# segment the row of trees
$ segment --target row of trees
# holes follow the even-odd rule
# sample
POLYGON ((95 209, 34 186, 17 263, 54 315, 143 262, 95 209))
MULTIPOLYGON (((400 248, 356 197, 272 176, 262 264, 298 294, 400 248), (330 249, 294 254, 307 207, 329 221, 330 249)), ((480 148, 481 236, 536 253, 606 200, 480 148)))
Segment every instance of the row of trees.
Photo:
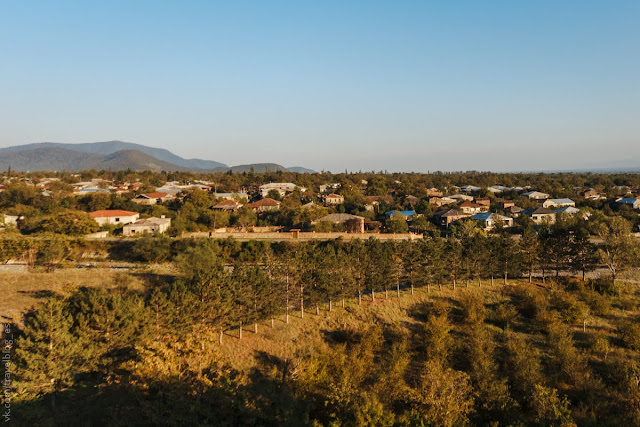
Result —
POLYGON ((473 233, 457 238, 426 238, 420 241, 386 242, 373 239, 344 242, 340 240, 302 244, 286 242, 272 244, 254 241, 242 244, 236 241, 188 240, 173 242, 169 238, 147 237, 140 240, 132 248, 141 260, 159 262, 171 260, 183 271, 181 286, 194 290, 199 300, 187 305, 192 309, 212 318, 201 318, 204 323, 215 326, 220 332, 232 325, 251 324, 283 314, 287 322, 291 309, 303 316, 305 311, 331 310, 336 304, 343 305, 345 298, 356 297, 360 304, 363 298, 388 298, 404 289, 440 287, 481 286, 493 284, 497 279, 506 284, 511 277, 526 277, 530 282, 535 278, 543 281, 569 273, 579 274, 585 280, 587 273, 599 267, 606 267, 611 274, 611 287, 620 272, 637 264, 639 251, 638 240, 630 234, 630 225, 621 218, 614 218, 600 229, 600 242, 594 244, 585 230, 552 227, 537 231, 527 228, 519 241, 506 234, 486 236, 482 233, 473 233))
MULTIPOLYGON (((250 247, 255 258, 251 261, 263 268, 270 262, 276 264, 283 262, 294 263, 296 259, 316 259, 313 264, 298 261, 298 265, 292 266, 299 274, 312 265, 326 277, 338 282, 352 283, 359 277, 365 290, 380 291, 381 284, 370 287, 367 275, 384 278, 380 283, 407 285, 456 285, 461 282, 491 280, 499 277, 505 280, 510 276, 539 276, 544 281, 551 275, 558 276, 567 272, 579 274, 584 278, 588 272, 599 266, 607 267, 614 281, 620 271, 632 265, 637 260, 638 248, 637 239, 631 234, 631 224, 619 216, 597 222, 580 220, 565 221, 549 227, 525 226, 522 235, 517 237, 504 233, 488 235, 477 229, 473 223, 461 223, 447 239, 426 235, 422 241, 385 243, 374 240, 359 240, 352 244, 333 242, 291 246, 252 242, 243 245, 232 240, 206 243, 214 247, 224 249, 223 264, 233 264, 244 247, 250 247)), ((53 268, 66 262, 96 259, 134 260, 159 263, 177 260, 178 254, 198 244, 193 241, 181 239, 173 240, 164 236, 146 236, 134 242, 92 242, 71 238, 64 238, 50 232, 31 237, 6 232, 0 242, 0 261, 22 259, 31 267, 38 264, 53 268)), ((95 223, 91 220, 87 223, 74 215, 59 215, 41 224, 47 230, 62 226, 93 230, 95 223)))

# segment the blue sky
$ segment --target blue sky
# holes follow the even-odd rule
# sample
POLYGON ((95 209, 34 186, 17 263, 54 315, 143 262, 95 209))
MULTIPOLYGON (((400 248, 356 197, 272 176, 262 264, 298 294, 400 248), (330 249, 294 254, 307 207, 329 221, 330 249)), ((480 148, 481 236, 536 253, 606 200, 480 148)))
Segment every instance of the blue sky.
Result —
POLYGON ((0 146, 46 141, 89 142, 115 139, 166 148, 181 156, 206 158, 232 164, 267 161, 333 171, 354 170, 420 171, 435 170, 533 170, 640 165, 640 1, 556 1, 276 1, 52 1, 24 2, 0 0, 0 146))

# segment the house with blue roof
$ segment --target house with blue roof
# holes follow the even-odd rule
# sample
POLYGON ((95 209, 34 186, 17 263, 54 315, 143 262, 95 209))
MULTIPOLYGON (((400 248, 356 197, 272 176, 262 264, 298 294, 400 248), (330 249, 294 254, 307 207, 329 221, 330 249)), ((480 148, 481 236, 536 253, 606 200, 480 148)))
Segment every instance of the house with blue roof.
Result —
POLYGON ((513 226, 513 218, 508 217, 494 213, 488 212, 481 212, 483 213, 478 213, 471 216, 471 219, 478 221, 485 230, 490 230, 496 227, 497 223, 502 223, 502 227, 504 228, 513 226))
POLYGON ((629 206, 633 208, 634 209, 639 209, 640 211, 640 199, 632 198, 621 198, 616 201, 616 204, 629 206))
POLYGON ((557 214, 564 214, 571 215, 579 213, 580 211, 579 209, 571 206, 564 206, 553 211, 557 214))

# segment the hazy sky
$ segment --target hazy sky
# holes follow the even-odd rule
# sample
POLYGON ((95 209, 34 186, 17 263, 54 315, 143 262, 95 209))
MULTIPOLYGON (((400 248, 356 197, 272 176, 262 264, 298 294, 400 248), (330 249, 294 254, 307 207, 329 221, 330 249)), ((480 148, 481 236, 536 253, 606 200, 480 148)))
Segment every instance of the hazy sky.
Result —
POLYGON ((182 157, 200 157, 232 164, 270 161, 288 166, 301 165, 319 170, 529 170, 640 164, 640 1, 539 0, 301 1, 21 1, 0 0, 0 146, 46 141, 90 142, 116 139, 169 149, 182 157))

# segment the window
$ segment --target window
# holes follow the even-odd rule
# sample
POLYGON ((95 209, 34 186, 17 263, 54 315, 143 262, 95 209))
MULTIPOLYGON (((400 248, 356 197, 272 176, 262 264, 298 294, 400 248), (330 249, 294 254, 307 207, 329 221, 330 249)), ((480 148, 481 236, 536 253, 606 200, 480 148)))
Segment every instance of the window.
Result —
POLYGON ((115 222, 120 222, 120 218, 115 218, 115 222))

